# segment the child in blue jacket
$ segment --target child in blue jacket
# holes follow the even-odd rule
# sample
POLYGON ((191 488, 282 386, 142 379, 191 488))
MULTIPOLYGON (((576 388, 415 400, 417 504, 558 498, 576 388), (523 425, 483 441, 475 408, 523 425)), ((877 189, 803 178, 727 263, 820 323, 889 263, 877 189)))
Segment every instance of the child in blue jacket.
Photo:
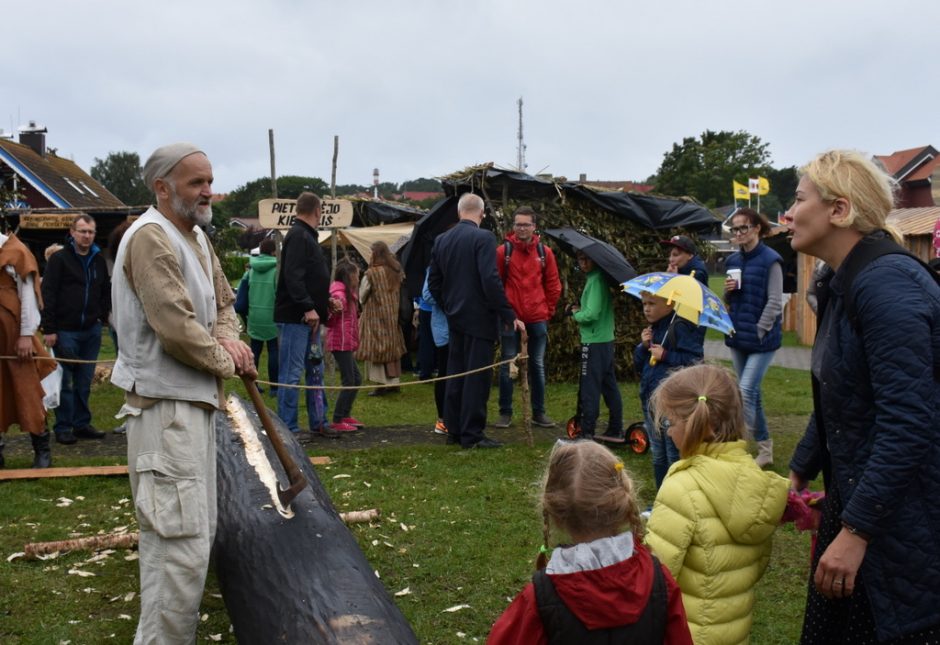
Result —
POLYGON ((649 434, 656 489, 659 489, 671 464, 679 459, 679 451, 664 429, 655 427, 649 408, 649 400, 656 388, 672 370, 702 362, 705 330, 676 315, 673 307, 663 298, 645 292, 642 298, 644 315, 650 324, 641 332, 641 341, 636 347, 634 353, 635 369, 641 376, 639 393, 644 413, 645 424, 649 434))

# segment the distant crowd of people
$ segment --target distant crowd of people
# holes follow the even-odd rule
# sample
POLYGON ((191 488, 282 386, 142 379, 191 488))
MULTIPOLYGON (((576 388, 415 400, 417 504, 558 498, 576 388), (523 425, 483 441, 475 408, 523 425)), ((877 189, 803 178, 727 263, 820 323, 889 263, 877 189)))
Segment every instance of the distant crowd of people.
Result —
MULTIPOLYGON (((549 458, 542 486, 542 546, 536 573, 493 627, 489 643, 605 642, 734 643, 749 641, 757 583, 770 561, 772 535, 787 506, 822 472, 825 495, 814 553, 802 637, 804 643, 932 642, 939 638, 940 493, 940 278, 893 240, 885 219, 892 205, 891 179, 857 152, 823 153, 802 169, 795 203, 786 216, 794 249, 821 259, 814 282, 819 331, 812 358, 813 416, 789 464, 789 480, 763 468, 773 464, 773 446, 761 398, 761 383, 781 342, 782 259, 762 242, 767 220, 748 208, 735 212, 730 227, 739 251, 728 257, 723 296, 736 331, 729 339, 735 373, 703 362, 704 328, 676 316, 675 303, 654 293, 643 293, 643 313, 648 323, 633 350, 643 414, 651 441, 656 497, 651 509, 641 510, 631 475, 607 445, 625 442, 621 393, 615 377, 612 285, 602 269, 583 251, 575 257, 586 280, 578 302, 563 307, 581 332, 577 441, 558 441, 549 458), (609 409, 607 427, 598 432, 601 398, 609 409), (756 459, 747 451, 747 438, 757 441, 756 459)), ((106 259, 95 243, 96 222, 85 214, 74 219, 67 244, 50 255, 41 281, 35 258, 15 235, 0 236, 0 431, 16 424, 31 436, 36 469, 51 466, 50 436, 65 445, 105 436, 92 424, 89 395, 104 325, 110 325, 118 352, 110 380, 126 394, 119 413, 127 436, 128 469, 140 532, 141 610, 136 642, 193 639, 216 525, 215 414, 224 408, 223 380, 238 375, 254 381, 264 348, 278 415, 292 432, 301 432, 298 384, 322 385, 325 351, 333 355, 344 387, 373 381, 377 397, 398 389, 406 346, 403 330, 403 268, 385 243, 375 243, 365 271, 346 258, 330 270, 317 239, 322 201, 312 192, 298 196, 295 221, 279 249, 267 238, 247 263, 244 314, 250 346, 242 341, 235 294, 203 229, 211 219, 212 166, 204 152, 190 143, 159 147, 142 171, 157 204, 117 233, 106 259), (62 359, 58 400, 51 400, 43 384, 57 369, 50 353, 62 359), (46 407, 56 410, 52 433, 47 429, 46 407)), ((432 430, 464 449, 499 448, 502 444, 485 433, 495 347, 506 361, 527 345, 532 421, 545 429, 558 426, 546 413, 545 358, 549 332, 562 292, 556 257, 537 235, 538 213, 524 206, 513 214, 513 229, 502 244, 480 226, 486 215, 483 199, 469 192, 458 199, 458 223, 435 238, 417 312, 420 375, 453 376, 433 387, 438 417, 432 430)), ((322 389, 305 389, 308 429, 331 438, 363 426, 353 415, 357 389, 342 390, 330 406, 322 389)), ((664 241, 666 270, 708 282, 707 270, 692 240, 679 234, 664 241)), ((499 369, 499 416, 489 425, 505 429, 513 424, 513 378, 508 364, 499 369)))

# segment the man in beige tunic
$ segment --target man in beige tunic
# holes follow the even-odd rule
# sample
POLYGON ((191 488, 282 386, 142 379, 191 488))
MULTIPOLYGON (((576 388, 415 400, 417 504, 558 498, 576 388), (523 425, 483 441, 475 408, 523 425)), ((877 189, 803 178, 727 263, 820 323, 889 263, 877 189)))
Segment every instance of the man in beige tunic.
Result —
POLYGON ((112 284, 113 322, 121 342, 111 381, 126 391, 126 402, 120 414, 127 419, 128 467, 140 533, 141 614, 134 643, 193 643, 216 524, 216 459, 215 412, 224 406, 222 380, 237 374, 256 375, 250 348, 238 339, 238 324, 232 307, 234 296, 202 228, 210 222, 212 170, 206 155, 193 145, 182 143, 158 148, 144 166, 144 181, 154 191, 157 202, 126 231, 117 253, 112 284))

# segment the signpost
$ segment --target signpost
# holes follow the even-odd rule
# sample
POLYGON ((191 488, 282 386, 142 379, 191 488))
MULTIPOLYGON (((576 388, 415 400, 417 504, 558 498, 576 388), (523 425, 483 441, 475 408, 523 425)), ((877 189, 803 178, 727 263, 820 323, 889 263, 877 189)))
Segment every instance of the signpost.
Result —
MULTIPOLYGON (((294 220, 296 200, 288 199, 265 199, 258 202, 258 212, 261 227, 265 228, 285 230, 290 228, 294 220)), ((321 207, 322 214, 320 228, 346 228, 352 224, 353 212, 353 206, 349 200, 337 199, 323 199, 321 207)))

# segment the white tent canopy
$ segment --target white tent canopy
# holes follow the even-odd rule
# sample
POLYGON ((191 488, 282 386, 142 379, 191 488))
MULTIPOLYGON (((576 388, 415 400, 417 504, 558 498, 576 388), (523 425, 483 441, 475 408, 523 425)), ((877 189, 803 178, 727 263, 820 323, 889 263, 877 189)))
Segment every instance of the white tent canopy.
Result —
MULTIPOLYGON (((349 227, 336 230, 338 244, 352 246, 365 259, 367 263, 371 261, 371 245, 378 241, 385 241, 393 252, 397 252, 407 241, 410 237, 414 226, 413 222, 380 225, 369 227, 349 227)), ((325 245, 332 239, 332 230, 318 230, 318 238, 321 245, 325 245)))

